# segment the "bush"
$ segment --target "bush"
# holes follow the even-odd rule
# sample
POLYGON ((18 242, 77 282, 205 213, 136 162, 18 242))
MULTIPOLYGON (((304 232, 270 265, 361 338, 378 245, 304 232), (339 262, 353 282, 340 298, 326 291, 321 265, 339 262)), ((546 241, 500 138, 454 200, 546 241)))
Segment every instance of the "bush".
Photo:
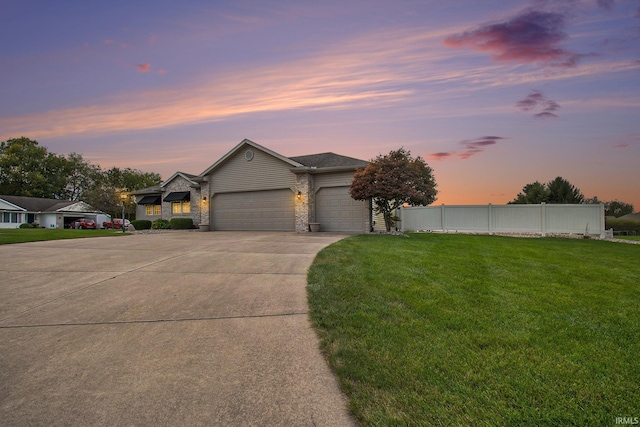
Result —
POLYGON ((608 229, 612 228, 616 231, 624 231, 635 232, 635 234, 640 234, 640 221, 628 219, 616 218, 605 218, 605 228, 608 229))
POLYGON ((162 219, 160 218, 153 221, 151 227, 153 229, 171 229, 170 224, 168 220, 162 219))
POLYGON ((38 228, 38 223, 34 223, 36 222, 32 223, 26 223, 20 224, 19 228, 23 229, 28 228, 38 228))
POLYGON ((176 230, 184 230, 193 228, 193 222, 192 218, 172 218, 170 221, 170 228, 176 230))
POLYGON ((137 231, 138 230, 146 230, 151 229, 152 225, 152 221, 148 220, 132 220, 131 223, 137 231))

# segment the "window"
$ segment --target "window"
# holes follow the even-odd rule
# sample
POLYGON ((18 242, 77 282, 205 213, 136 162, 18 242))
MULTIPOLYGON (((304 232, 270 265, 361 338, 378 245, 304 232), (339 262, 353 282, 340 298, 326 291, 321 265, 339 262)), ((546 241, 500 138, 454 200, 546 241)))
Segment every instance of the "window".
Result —
POLYGON ((190 213, 190 202, 188 201, 177 201, 172 203, 172 213, 175 214, 186 214, 190 213))
POLYGON ((8 212, 3 212, 2 217, 2 222, 5 223, 9 223, 10 221, 10 213, 8 212))
POLYGON ((17 223, 19 222, 20 214, 16 213, 11 213, 11 223, 17 223))
POLYGON ((150 205, 145 205, 145 214, 148 216, 157 216, 161 215, 161 205, 154 205, 148 204, 150 205))

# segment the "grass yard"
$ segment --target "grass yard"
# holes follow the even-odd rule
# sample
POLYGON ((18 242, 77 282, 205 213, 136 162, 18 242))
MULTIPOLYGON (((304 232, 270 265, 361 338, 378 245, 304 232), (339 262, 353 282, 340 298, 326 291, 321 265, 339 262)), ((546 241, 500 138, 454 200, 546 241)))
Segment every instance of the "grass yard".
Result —
POLYGON ((640 240, 640 235, 636 236, 615 236, 616 239, 631 240, 640 240))
POLYGON ((322 347, 350 400, 350 409, 364 426, 469 426, 521 425, 526 426, 615 425, 616 417, 640 417, 640 246, 592 240, 433 234, 412 234, 409 238, 381 235, 353 236, 321 250, 308 273, 311 318, 321 338, 322 347))
POLYGON ((86 230, 64 229, 44 229, 40 228, 30 229, 21 229, 0 229, 0 244, 20 243, 38 241, 81 238, 96 237, 113 236, 126 234, 121 231, 107 230, 86 230))

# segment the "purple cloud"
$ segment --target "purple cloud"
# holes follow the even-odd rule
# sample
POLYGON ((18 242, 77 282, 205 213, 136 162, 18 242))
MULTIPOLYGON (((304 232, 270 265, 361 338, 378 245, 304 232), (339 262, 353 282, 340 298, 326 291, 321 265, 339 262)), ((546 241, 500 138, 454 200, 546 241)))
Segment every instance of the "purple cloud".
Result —
POLYGON ((615 0, 597 0, 597 5, 601 8, 607 10, 611 10, 613 9, 615 4, 615 0))
POLYGON ((520 63, 541 63, 545 65, 562 66, 574 66, 583 55, 577 54, 560 47, 560 43, 567 39, 567 34, 563 31, 565 27, 565 17, 562 13, 528 10, 504 22, 483 25, 476 29, 448 37, 444 40, 444 44, 450 47, 457 48, 465 47, 484 52, 491 52, 493 61, 508 61, 520 63))
POLYGON ((466 159, 474 155, 484 152, 486 146, 494 145, 499 141, 508 138, 497 136, 485 136, 472 140, 464 140, 459 142, 463 147, 463 151, 442 152, 429 154, 428 158, 432 160, 443 160, 454 156, 462 159, 466 159))
POLYGON ((532 90, 524 99, 516 103, 516 107, 523 111, 542 110, 535 114, 534 117, 539 118, 557 118, 559 115, 552 113, 560 108, 560 106, 557 102, 547 99, 543 92, 539 90, 532 90))

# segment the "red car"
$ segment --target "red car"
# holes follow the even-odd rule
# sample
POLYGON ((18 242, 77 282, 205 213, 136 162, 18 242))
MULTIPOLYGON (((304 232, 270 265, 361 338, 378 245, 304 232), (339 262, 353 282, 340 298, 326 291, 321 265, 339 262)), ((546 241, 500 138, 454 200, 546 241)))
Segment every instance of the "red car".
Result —
MULTIPOLYGON (((111 229, 109 228, 121 229, 122 227, 122 219, 118 218, 113 218, 113 222, 107 221, 103 222, 103 228, 104 228, 111 229)), ((130 224, 130 221, 126 219, 125 220, 125 225, 127 228, 130 224)))
POLYGON ((75 229, 96 229, 96 222, 90 219, 86 219, 82 218, 84 219, 79 219, 74 221, 70 224, 70 228, 75 229))

